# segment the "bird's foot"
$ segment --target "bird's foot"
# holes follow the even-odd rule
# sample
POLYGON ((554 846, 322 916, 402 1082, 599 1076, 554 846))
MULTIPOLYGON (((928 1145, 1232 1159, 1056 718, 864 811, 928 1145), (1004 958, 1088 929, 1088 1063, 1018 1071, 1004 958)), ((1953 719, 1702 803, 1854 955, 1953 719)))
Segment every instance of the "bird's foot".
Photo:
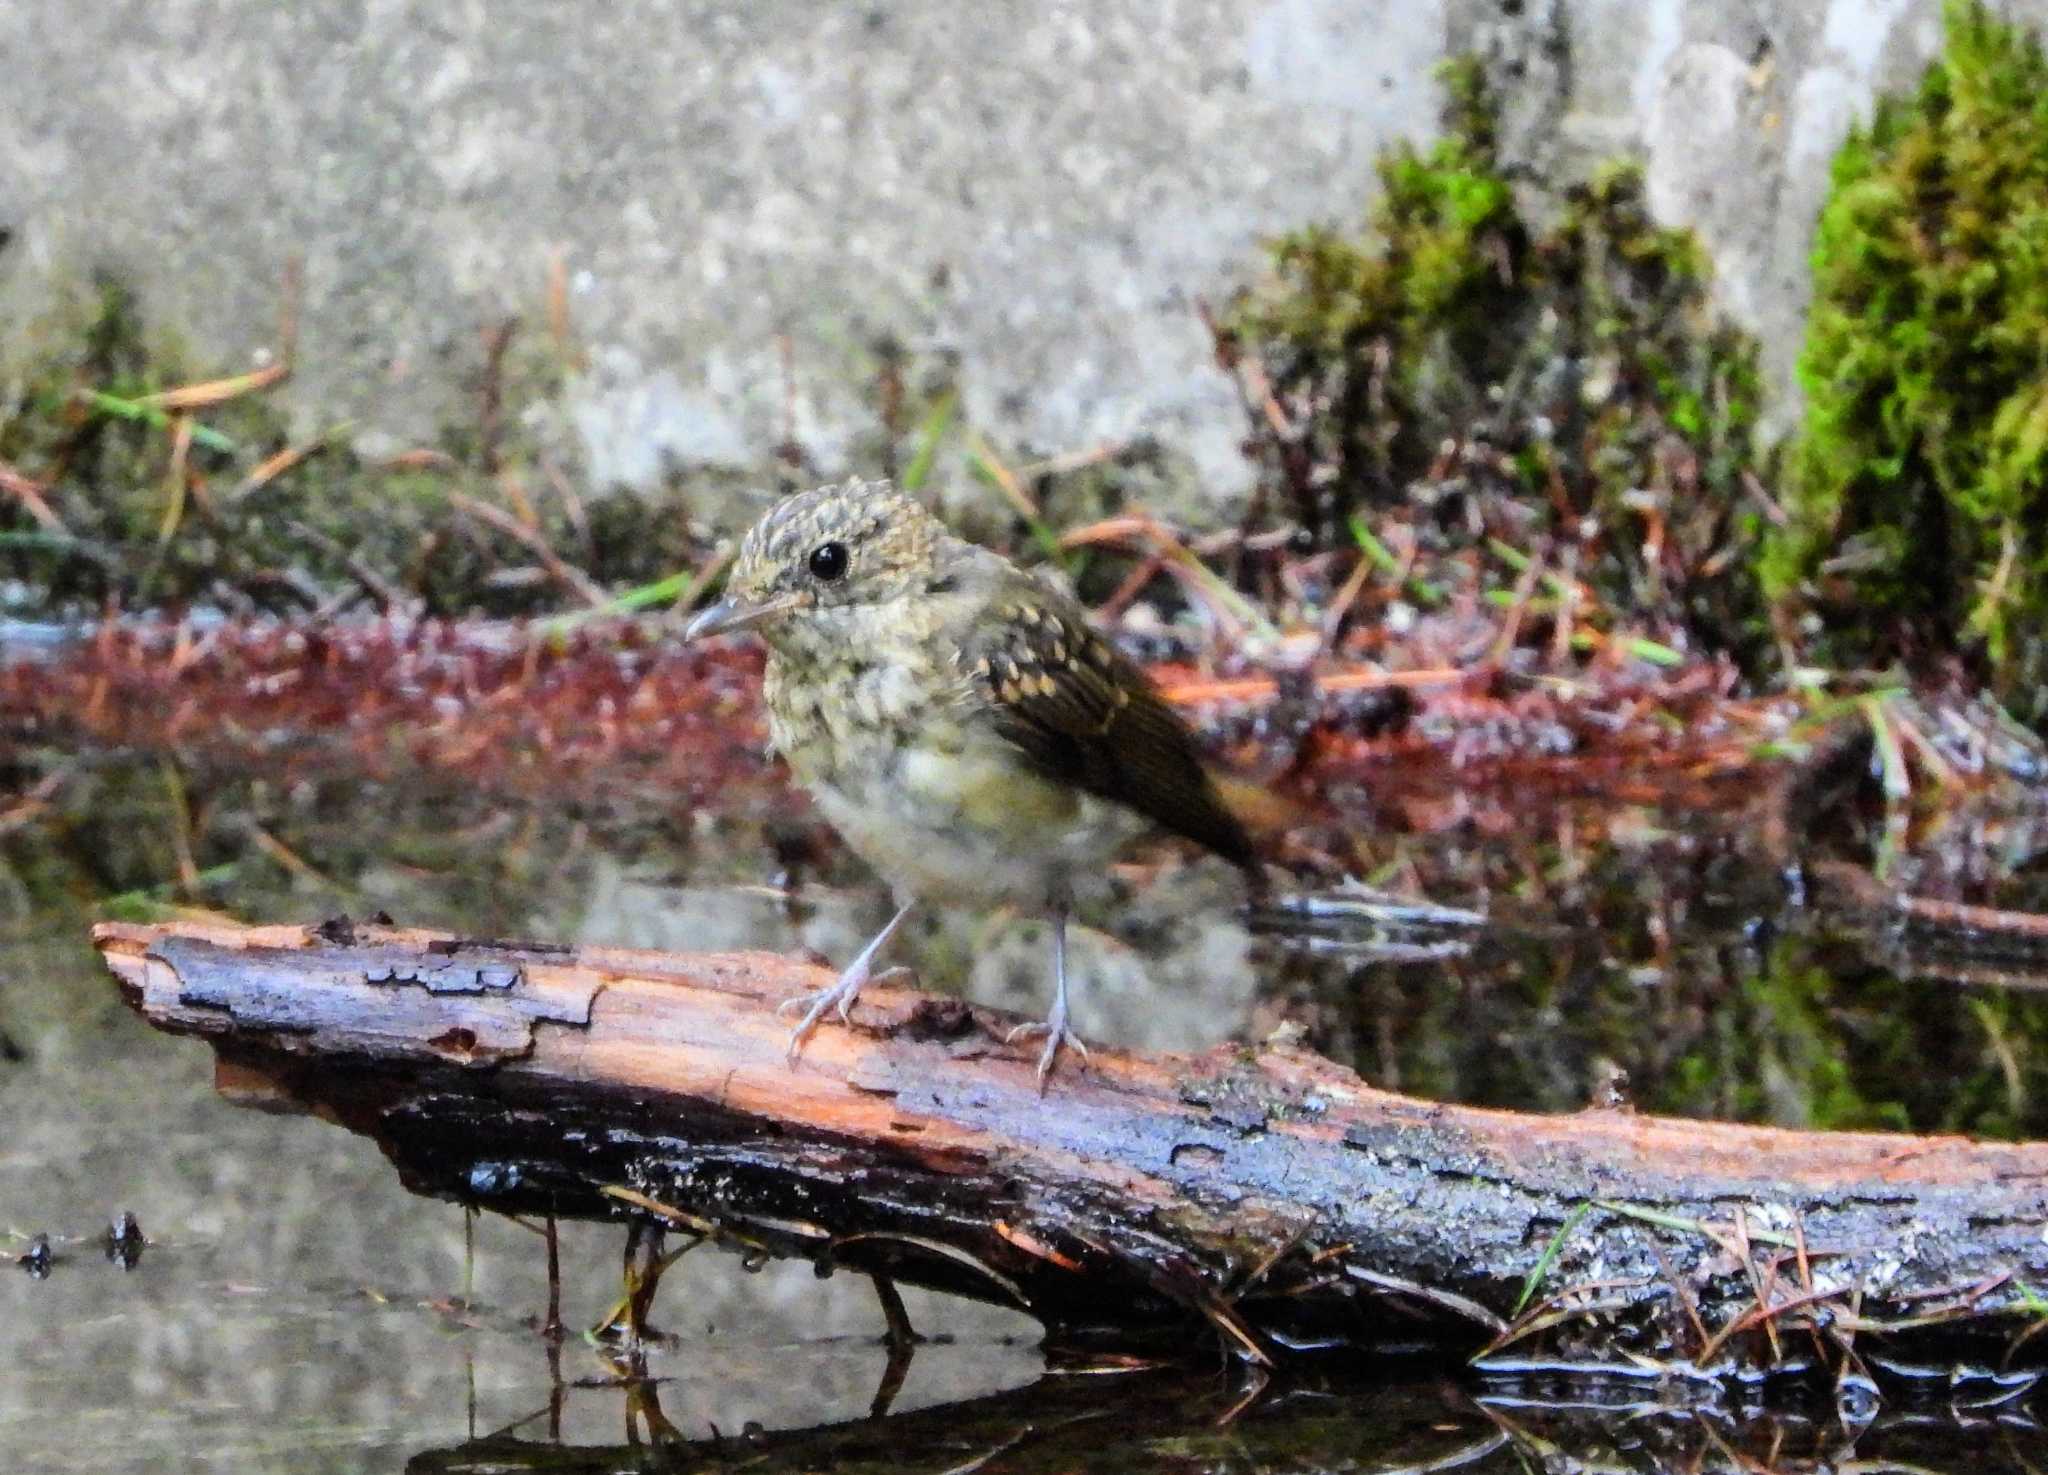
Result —
POLYGON ((1062 1048, 1069 1047, 1085 1061, 1089 1058, 1089 1051, 1084 1041, 1070 1029, 1064 1008, 1056 1007, 1046 1021, 1022 1024, 1012 1029, 1005 1035, 1005 1043, 1013 1043, 1021 1039, 1043 1036, 1046 1042, 1037 1064, 1037 1083, 1041 1096, 1045 1093, 1048 1077, 1062 1048))
POLYGON ((803 1010, 803 1016, 792 1031, 787 1046, 787 1060, 794 1066, 806 1041, 828 1012, 835 1012, 842 1024, 850 1024, 850 1008, 863 988, 872 981, 900 978, 911 974, 912 970, 900 966, 873 973, 864 958, 846 968, 833 984, 823 989, 790 998, 779 1005, 776 1012, 781 1015, 803 1010))

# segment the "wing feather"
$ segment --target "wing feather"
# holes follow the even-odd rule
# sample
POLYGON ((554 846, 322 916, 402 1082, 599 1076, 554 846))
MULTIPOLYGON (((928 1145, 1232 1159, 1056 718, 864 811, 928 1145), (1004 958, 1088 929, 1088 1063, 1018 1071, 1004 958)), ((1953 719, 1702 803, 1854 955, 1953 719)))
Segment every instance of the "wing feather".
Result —
POLYGON ((1246 868, 1254 864, 1252 845, 1241 822, 1228 810, 1204 767, 1191 731, 1140 669, 1090 628, 1079 604, 1020 571, 999 583, 963 652, 968 673, 989 697, 994 728, 1043 772, 1120 804, 1246 868))

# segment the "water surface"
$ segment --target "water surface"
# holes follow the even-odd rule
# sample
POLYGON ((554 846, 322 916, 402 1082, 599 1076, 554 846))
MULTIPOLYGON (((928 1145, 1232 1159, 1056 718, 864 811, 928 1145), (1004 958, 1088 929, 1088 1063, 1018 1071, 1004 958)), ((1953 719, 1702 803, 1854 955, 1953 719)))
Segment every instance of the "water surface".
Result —
MULTIPOLYGON (((556 799, 498 797, 413 774, 373 782, 350 766, 228 769, 173 755, 29 750, 11 760, 0 810, 0 1220, 16 1255, 47 1233, 57 1257, 46 1279, 0 1266, 0 1464, 24 1470, 639 1469, 749 1459, 748 1468, 1285 1470, 1769 1467, 1851 1457, 1932 1469, 2013 1470, 2039 1434, 2026 1403, 1958 1411, 1940 1397, 1858 1433, 1826 1406, 1761 1413, 1658 1389, 1507 1388, 1415 1371, 1304 1379, 1256 1398, 1220 1357, 1175 1371, 1045 1359, 1033 1324, 996 1310, 909 1292, 915 1323, 940 1339, 913 1359, 888 1423, 862 1424, 889 1368, 873 1293, 862 1279, 692 1254, 664 1282, 649 1384, 625 1388, 601 1351, 573 1336, 554 1358, 536 1330, 544 1295, 541 1243, 517 1224, 407 1195, 371 1144, 321 1122, 237 1109, 214 1096, 206 1047, 152 1034, 123 1006, 85 941, 92 918, 202 908, 253 921, 373 914, 466 932, 659 947, 765 946, 844 959, 887 914, 887 898, 796 803, 750 788, 727 811, 684 813, 658 791, 598 786, 556 799), (134 1213, 151 1242, 132 1269, 109 1262, 99 1236, 118 1211, 134 1213)), ((1195 1047, 1290 1026, 1378 1082, 1429 1096, 1563 1111, 1615 1091, 1645 1108, 1797 1124, 1947 1128, 2039 1135, 2048 1127, 2048 999, 2007 978, 1900 962, 1895 943, 1818 906, 1756 819, 1554 798, 1420 835, 1391 826, 1360 841, 1381 899, 1247 914, 1228 868, 1166 854, 1120 873, 1120 898, 1075 938, 1078 1024, 1088 1038, 1146 1047, 1195 1047), (1383 896, 1488 912, 1480 932, 1447 915, 1402 916, 1383 896)), ((902 952, 932 986, 1035 1012, 1046 1003, 1043 929, 1011 918, 923 917, 902 952)), ((616 1295, 619 1230, 570 1224, 563 1238, 569 1321, 589 1325, 616 1295)), ((1987 895, 2026 906, 2035 884, 2024 872, 1987 895)))

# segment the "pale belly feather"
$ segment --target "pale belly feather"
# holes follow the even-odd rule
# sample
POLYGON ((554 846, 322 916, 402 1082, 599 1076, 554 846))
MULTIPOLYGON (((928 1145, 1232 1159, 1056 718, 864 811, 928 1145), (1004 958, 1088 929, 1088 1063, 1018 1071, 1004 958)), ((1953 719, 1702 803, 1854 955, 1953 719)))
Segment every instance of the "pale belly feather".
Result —
POLYGON ((988 751, 943 752, 918 747, 901 752, 896 763, 876 777, 851 779, 845 774, 813 785, 814 801, 852 847, 901 893, 931 900, 1039 908, 1071 893, 1077 883, 1091 879, 1137 830, 1137 824, 1113 807, 1038 777, 989 740, 988 751))
POLYGON ((905 691, 885 666, 871 683, 854 682, 840 689, 845 700, 824 713, 785 685, 772 668, 767 689, 772 738, 827 820, 900 896, 934 901, 1040 909, 1100 876, 1107 862, 1144 827, 1128 812, 1036 774, 1012 745, 960 718, 939 693, 905 691), (917 713, 908 725, 897 719, 912 705, 917 713))

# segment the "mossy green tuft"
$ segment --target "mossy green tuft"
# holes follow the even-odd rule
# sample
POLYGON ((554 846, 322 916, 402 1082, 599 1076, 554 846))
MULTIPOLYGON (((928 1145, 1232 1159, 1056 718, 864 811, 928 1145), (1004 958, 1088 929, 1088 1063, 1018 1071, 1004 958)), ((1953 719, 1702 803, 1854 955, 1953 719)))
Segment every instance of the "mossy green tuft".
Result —
POLYGON ((2048 611, 2048 64, 2038 39, 1972 0, 1950 0, 1945 47, 1911 95, 1882 100, 1869 124, 1854 131, 1838 155, 1813 254, 1814 296, 1799 372, 1807 403, 1787 526, 1769 536, 1761 565, 1767 592, 1820 614, 1826 655, 1843 662, 1964 644, 1978 654, 1997 691, 2029 719, 2040 720, 2048 647, 2041 634, 2048 611))
POLYGON ((1603 530, 1595 563, 1579 570, 1613 609, 1673 615, 1724 645, 1755 634, 1761 609, 1746 561, 1727 552, 1754 539, 1759 507, 1740 480, 1754 465, 1760 390, 1755 345, 1712 313, 1705 254, 1692 234, 1651 221, 1635 166, 1609 165, 1567 192, 1544 222, 1520 202, 1498 148, 1495 106, 1478 63, 1465 59, 1444 68, 1444 134, 1429 148, 1398 147, 1380 163, 1381 196, 1362 234, 1314 226, 1275 241, 1268 278, 1241 297, 1223 323, 1230 342, 1259 359, 1277 395, 1303 425, 1299 445, 1268 444, 1268 470, 1294 515, 1327 541, 1339 538, 1355 515, 1400 510, 1453 542, 1471 519, 1454 514, 1462 491, 1511 507, 1511 542, 1580 538, 1587 518, 1603 530))

